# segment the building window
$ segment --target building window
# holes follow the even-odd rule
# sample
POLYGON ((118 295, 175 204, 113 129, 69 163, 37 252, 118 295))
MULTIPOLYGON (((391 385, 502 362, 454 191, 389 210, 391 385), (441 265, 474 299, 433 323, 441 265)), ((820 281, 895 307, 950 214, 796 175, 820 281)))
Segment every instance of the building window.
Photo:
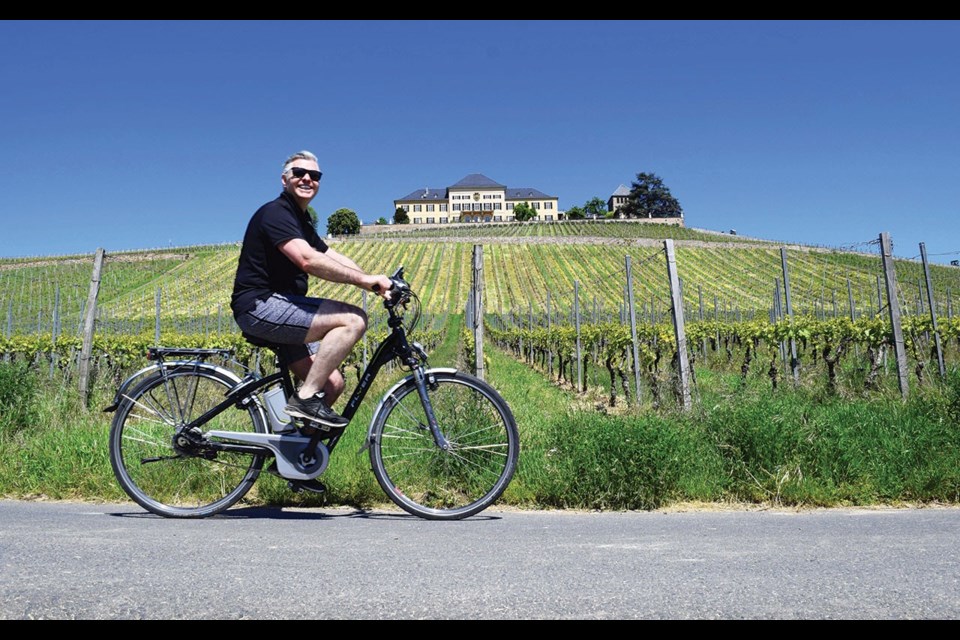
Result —
POLYGON ((514 203, 507 203, 507 210, 513 210, 514 208, 514 203))
POLYGON ((448 223, 449 219, 448 217, 441 217, 440 219, 440 223, 443 224, 444 224, 448 223))
POLYGON ((413 218, 413 223, 416 224, 420 224, 421 222, 421 218, 417 217, 418 218, 413 218))
POLYGON ((494 217, 494 221, 498 222, 502 221, 502 216, 499 215, 495 215, 494 217))
POLYGON ((494 203, 493 205, 493 209, 496 210, 501 210, 502 208, 502 203, 494 203))
POLYGON ((553 216, 551 215, 547 215, 543 218, 547 221, 551 221, 553 220, 553 216))
POLYGON ((440 212, 444 212, 448 211, 448 204, 440 204, 439 206, 439 210, 440 212))
POLYGON ((422 210, 422 205, 416 204, 418 205, 414 205, 413 208, 414 212, 421 212, 422 210))
POLYGON ((540 205, 542 203, 538 202, 533 202, 533 207, 535 210, 539 210, 541 208, 540 205))
POLYGON ((426 220, 427 224, 434 224, 435 220, 435 218, 433 217, 427 217, 426 220))
POLYGON ((459 203, 455 203, 454 205, 453 203, 453 211, 459 211, 461 210, 461 206, 459 203))
POLYGON ((544 208, 548 210, 552 210, 553 208, 553 203, 548 201, 544 203, 544 208))
POLYGON ((433 212, 435 209, 435 205, 431 204, 427 204, 429 205, 426 205, 426 211, 429 212, 433 212))

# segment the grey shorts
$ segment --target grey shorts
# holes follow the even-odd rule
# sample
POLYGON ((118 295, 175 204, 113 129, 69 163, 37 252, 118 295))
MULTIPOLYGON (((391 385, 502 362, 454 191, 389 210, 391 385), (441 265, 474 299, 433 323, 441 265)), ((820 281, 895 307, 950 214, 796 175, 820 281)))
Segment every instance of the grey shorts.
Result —
POLYGON ((271 343, 281 345, 279 350, 281 358, 285 364, 295 362, 316 353, 319 342, 306 343, 306 336, 323 299, 295 295, 274 293, 267 300, 257 301, 255 308, 236 317, 236 322, 243 332, 271 343))

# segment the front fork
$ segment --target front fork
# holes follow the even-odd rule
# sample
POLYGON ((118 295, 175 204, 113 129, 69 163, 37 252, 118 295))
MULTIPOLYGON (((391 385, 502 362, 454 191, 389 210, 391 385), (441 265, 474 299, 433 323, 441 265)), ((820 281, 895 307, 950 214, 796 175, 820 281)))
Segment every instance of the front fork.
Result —
POLYGON ((450 449, 450 445, 442 433, 436 419, 428 393, 428 385, 433 386, 436 384, 429 378, 433 377, 425 374, 422 368, 414 367, 414 380, 428 423, 428 427, 437 446, 442 450, 447 451, 450 449))

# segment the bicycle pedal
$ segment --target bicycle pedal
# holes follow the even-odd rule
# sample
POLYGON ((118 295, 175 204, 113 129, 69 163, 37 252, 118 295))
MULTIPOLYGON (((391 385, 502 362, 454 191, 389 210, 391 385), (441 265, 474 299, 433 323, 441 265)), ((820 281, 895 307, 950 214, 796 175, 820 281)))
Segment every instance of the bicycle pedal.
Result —
POLYGON ((342 434, 346 427, 333 427, 305 419, 301 419, 299 431, 302 436, 309 437, 318 434, 324 439, 342 434))
POLYGON ((298 480, 296 481, 288 481, 288 488, 297 493, 304 491, 319 494, 326 493, 326 486, 316 480, 298 480))

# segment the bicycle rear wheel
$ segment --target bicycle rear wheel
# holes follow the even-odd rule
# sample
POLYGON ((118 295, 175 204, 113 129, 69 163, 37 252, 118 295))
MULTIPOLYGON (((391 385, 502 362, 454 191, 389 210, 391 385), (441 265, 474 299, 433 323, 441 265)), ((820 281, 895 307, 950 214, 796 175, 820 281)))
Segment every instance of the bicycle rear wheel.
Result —
MULTIPOLYGON (((129 496, 148 511, 165 517, 188 518, 207 517, 222 512, 240 500, 251 488, 259 475, 265 456, 247 453, 215 452, 203 446, 203 436, 199 433, 190 434, 191 438, 174 443, 174 434, 179 426, 187 424, 224 400, 226 391, 238 382, 230 376, 213 368, 197 369, 191 365, 154 374, 143 381, 121 401, 111 425, 110 440, 111 463, 118 482, 129 496)), ((245 408, 229 408, 205 424, 203 429, 265 433, 266 429, 257 406, 251 403, 245 408)))
POLYGON ((373 421, 370 452, 373 471, 381 487, 394 503, 413 515, 429 519, 452 520, 471 516, 493 504, 508 486, 516 469, 519 452, 519 438, 514 418, 506 402, 491 386, 475 377, 459 372, 428 372, 428 396, 439 427, 451 448, 442 451, 434 442, 414 380, 409 380, 388 396, 373 421))

